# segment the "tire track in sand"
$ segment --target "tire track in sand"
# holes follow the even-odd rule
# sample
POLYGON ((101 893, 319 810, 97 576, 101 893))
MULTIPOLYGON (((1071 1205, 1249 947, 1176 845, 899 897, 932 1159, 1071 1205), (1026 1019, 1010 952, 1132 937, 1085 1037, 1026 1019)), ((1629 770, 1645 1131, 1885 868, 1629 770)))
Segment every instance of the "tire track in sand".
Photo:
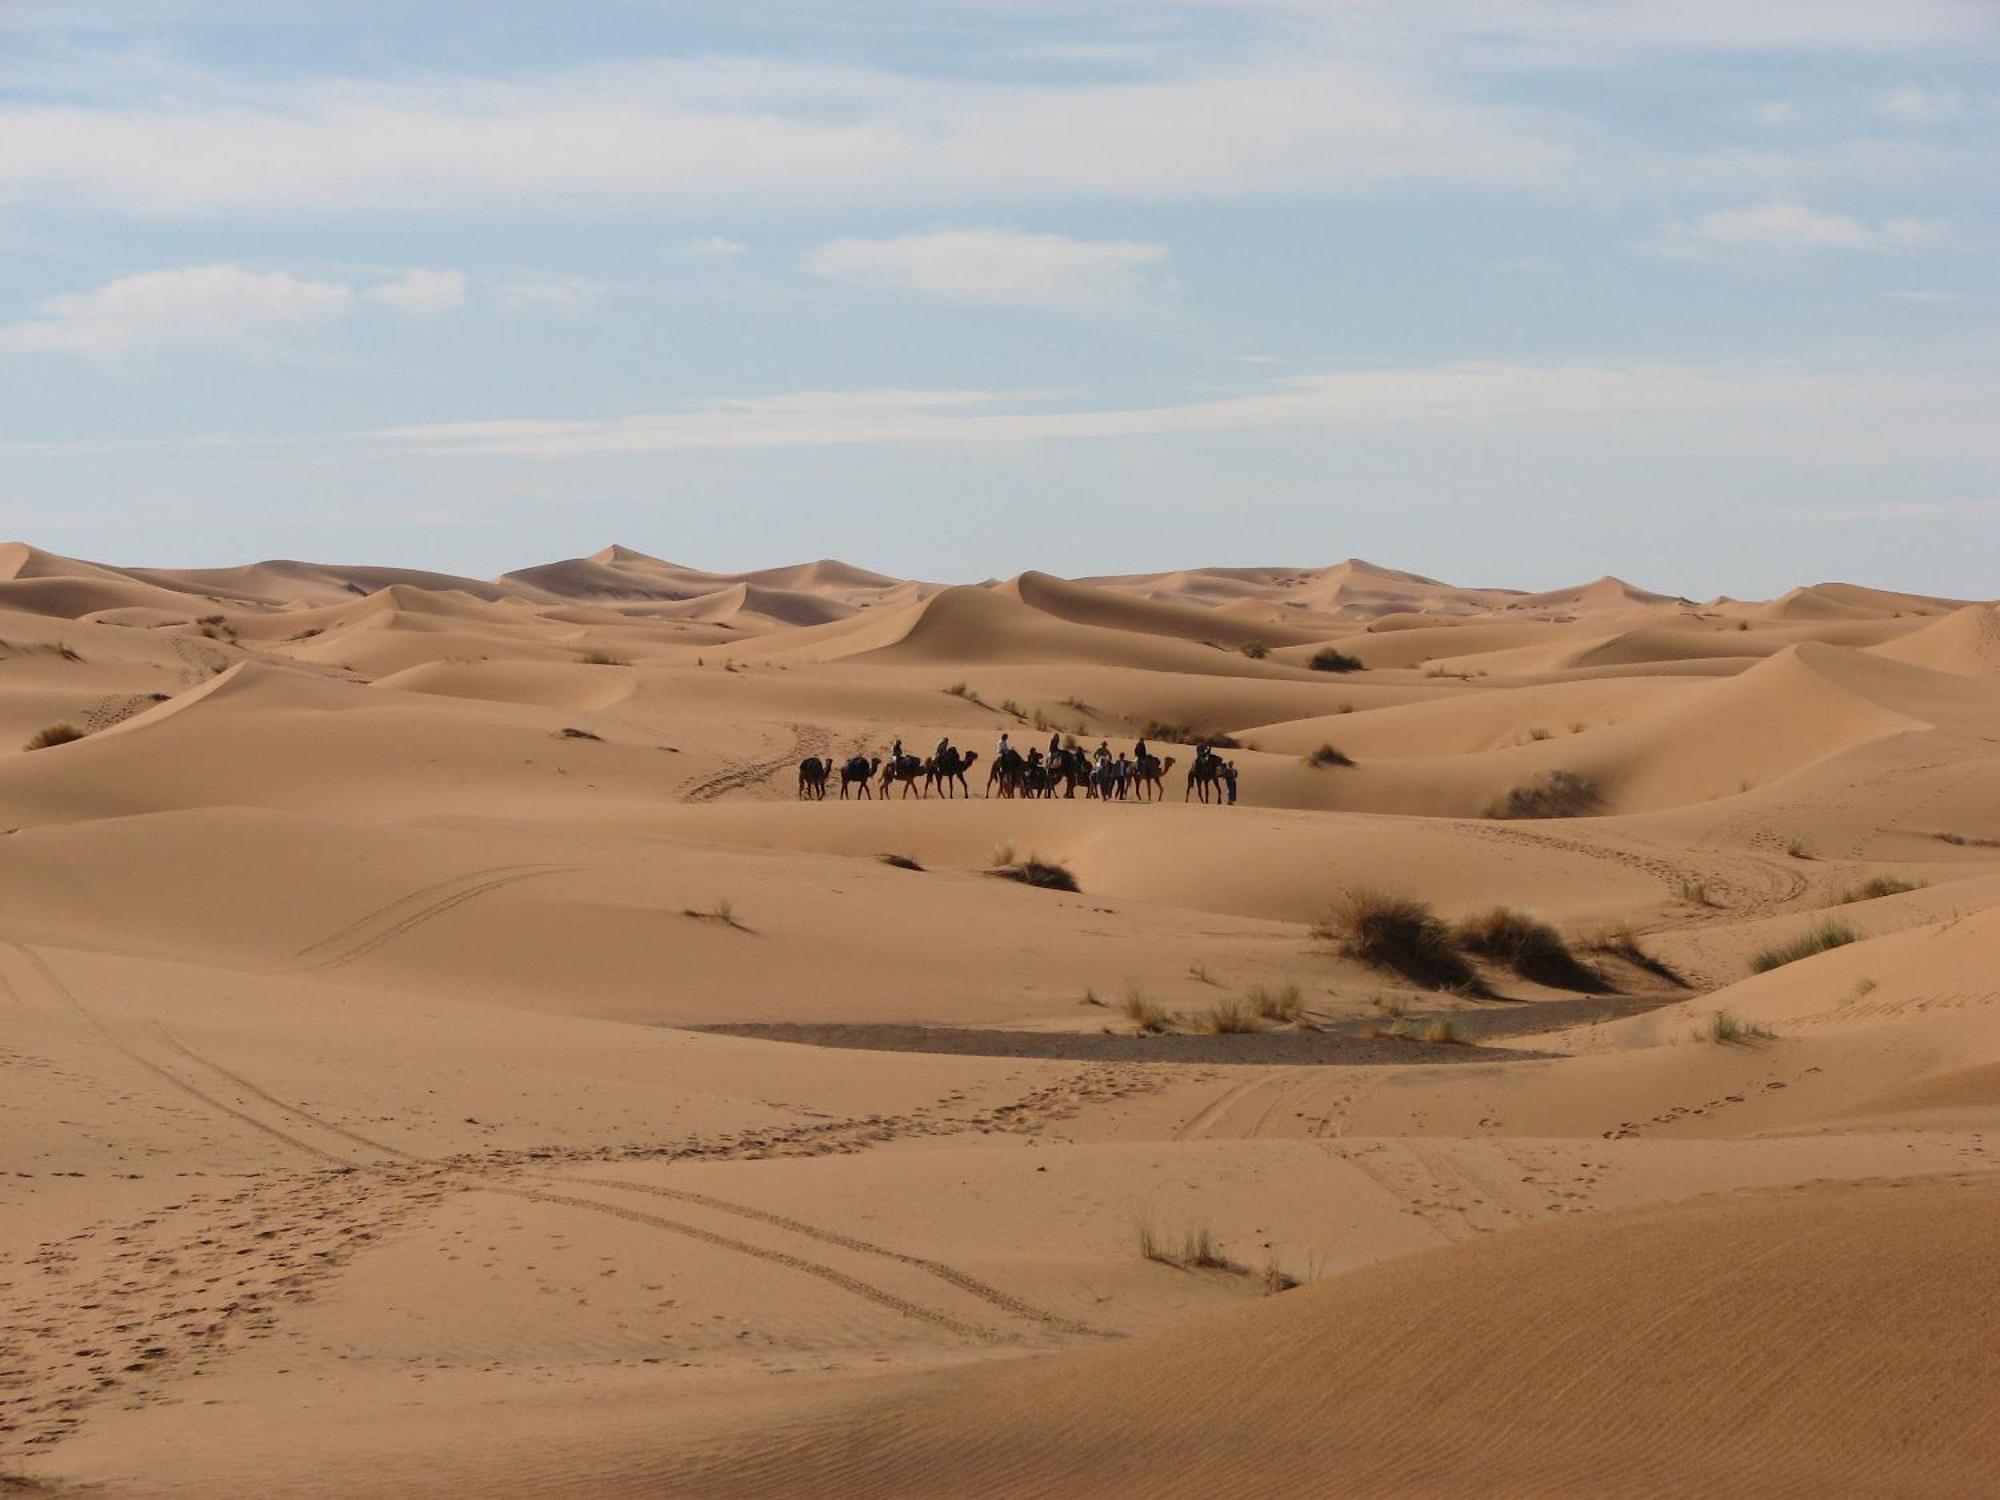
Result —
POLYGON ((370 954, 389 942, 478 897, 522 881, 575 870, 579 865, 534 864, 488 867, 448 879, 407 894, 368 913, 303 948, 275 967, 301 972, 315 972, 337 967, 370 954))
POLYGON ((770 759, 733 763, 726 770, 686 785, 680 799, 687 803, 703 803, 715 801, 730 792, 745 789, 769 778, 781 770, 794 766, 808 755, 826 755, 832 746, 832 733, 824 726, 807 723, 792 723, 787 725, 795 737, 789 749, 770 759))

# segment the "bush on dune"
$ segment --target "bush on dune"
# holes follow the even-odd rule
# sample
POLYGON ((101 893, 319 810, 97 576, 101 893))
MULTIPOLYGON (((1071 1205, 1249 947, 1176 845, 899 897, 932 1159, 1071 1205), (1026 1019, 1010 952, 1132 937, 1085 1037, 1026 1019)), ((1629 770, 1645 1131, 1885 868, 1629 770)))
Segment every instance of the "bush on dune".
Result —
POLYGON ((1859 934, 1852 927, 1842 923, 1827 921, 1819 924, 1793 940, 1761 950, 1751 958, 1751 967, 1754 973, 1763 973, 1859 940, 1859 934))
POLYGON ((1579 961, 1557 929, 1512 908, 1498 907, 1461 921, 1454 930, 1459 943, 1468 951, 1504 964, 1517 974, 1536 983, 1564 989, 1592 991, 1604 989, 1602 979, 1579 961))
POLYGON ((1552 770, 1510 791, 1489 805, 1485 816, 1497 819, 1541 819, 1586 816, 1599 810, 1603 800, 1599 788, 1590 778, 1565 770, 1552 770))
POLYGON ((73 742, 86 737, 86 731, 70 723, 61 722, 46 726, 30 737, 23 746, 24 750, 33 751, 73 742))
POLYGON ((1448 926, 1422 900, 1364 887, 1346 892, 1314 928, 1315 936, 1336 943, 1346 956, 1402 974, 1411 981, 1432 988, 1479 992, 1483 987, 1448 926))
POLYGON ((1333 647, 1320 648, 1308 661, 1309 668, 1316 671, 1337 672, 1342 673, 1365 670, 1365 664, 1357 657, 1333 647))

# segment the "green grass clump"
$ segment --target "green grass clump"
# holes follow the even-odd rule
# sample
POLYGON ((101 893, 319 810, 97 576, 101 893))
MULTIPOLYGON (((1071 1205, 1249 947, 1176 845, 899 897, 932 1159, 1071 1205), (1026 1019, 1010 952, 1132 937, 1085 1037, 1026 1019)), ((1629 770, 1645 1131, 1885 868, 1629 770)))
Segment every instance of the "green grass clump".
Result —
POLYGON ((1576 958, 1558 929, 1514 909, 1501 906, 1463 920, 1456 925, 1455 935, 1462 948, 1505 965, 1517 974, 1536 983, 1573 990, 1602 990, 1603 981, 1576 958))
POLYGON ((1363 886, 1346 892, 1313 929, 1316 937, 1336 943, 1346 956, 1402 974, 1413 982, 1432 988, 1479 992, 1483 988, 1450 929, 1422 900, 1363 886))
POLYGON ((1857 942, 1860 936, 1852 927, 1842 923, 1827 921, 1819 924, 1792 941, 1761 950, 1751 958, 1752 972, 1763 973, 1835 948, 1857 942))
POLYGON ((1308 664, 1311 670, 1342 673, 1365 670, 1365 664, 1357 657, 1333 647, 1322 647, 1310 659, 1308 664))

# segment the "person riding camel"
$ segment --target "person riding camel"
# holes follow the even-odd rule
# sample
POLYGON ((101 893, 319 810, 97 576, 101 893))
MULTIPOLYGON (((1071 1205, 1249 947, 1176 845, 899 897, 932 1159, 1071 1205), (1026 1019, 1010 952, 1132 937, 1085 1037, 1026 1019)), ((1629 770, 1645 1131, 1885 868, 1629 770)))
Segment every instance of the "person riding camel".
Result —
POLYGON ((1053 731, 1050 737, 1047 754, 1049 759, 1055 759, 1061 752, 1061 738, 1060 731, 1053 731))
POLYGON ((1107 741, 1101 741, 1094 754, 1095 761, 1100 765, 1108 764, 1113 759, 1107 741))
POLYGON ((949 737, 945 736, 940 739, 934 752, 934 759, 942 762, 951 748, 949 737))
POLYGON ((899 735, 893 741, 891 752, 891 764, 899 764, 904 757, 903 743, 899 735))
POLYGON ((1027 764, 1031 767, 1040 767, 1043 763, 1043 755, 1041 749, 1031 747, 1027 756, 1027 764))
POLYGON ((996 751, 996 760, 1005 760, 1011 752, 1011 746, 1008 732, 1003 730, 999 736, 996 751))
POLYGON ((1137 740, 1133 752, 1133 758, 1135 762, 1144 762, 1148 757, 1148 749, 1146 741, 1143 737, 1137 740))

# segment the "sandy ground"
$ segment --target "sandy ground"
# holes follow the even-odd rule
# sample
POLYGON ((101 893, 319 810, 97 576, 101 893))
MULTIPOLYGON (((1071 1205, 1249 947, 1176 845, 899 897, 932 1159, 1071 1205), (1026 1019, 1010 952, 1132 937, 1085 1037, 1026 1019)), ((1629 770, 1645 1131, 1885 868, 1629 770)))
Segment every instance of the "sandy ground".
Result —
POLYGON ((1543 594, 1462 588, 1364 563, 939 587, 831 562, 723 576, 617 549, 488 580, 297 562, 180 572, 93 563, 0 546, 0 1494, 101 1496, 1974 1495, 2000 1492, 2000 608, 1833 584, 1704 606, 1609 579, 1543 594), (1478 954, 1466 984, 1370 960, 1323 920, 1359 889, 1412 897, 1451 923, 1504 904, 1559 929, 1585 968, 1527 974, 1478 954), (987 796, 999 733, 1024 746, 1058 733, 1174 756, 1159 802, 987 796), (799 797, 799 762, 881 756, 894 736, 976 750, 970 796, 799 797), (1198 738, 1234 740, 1238 805, 1193 800, 1186 776, 1198 738), (1069 871, 1074 892, 997 878, 1032 858, 1069 871))

